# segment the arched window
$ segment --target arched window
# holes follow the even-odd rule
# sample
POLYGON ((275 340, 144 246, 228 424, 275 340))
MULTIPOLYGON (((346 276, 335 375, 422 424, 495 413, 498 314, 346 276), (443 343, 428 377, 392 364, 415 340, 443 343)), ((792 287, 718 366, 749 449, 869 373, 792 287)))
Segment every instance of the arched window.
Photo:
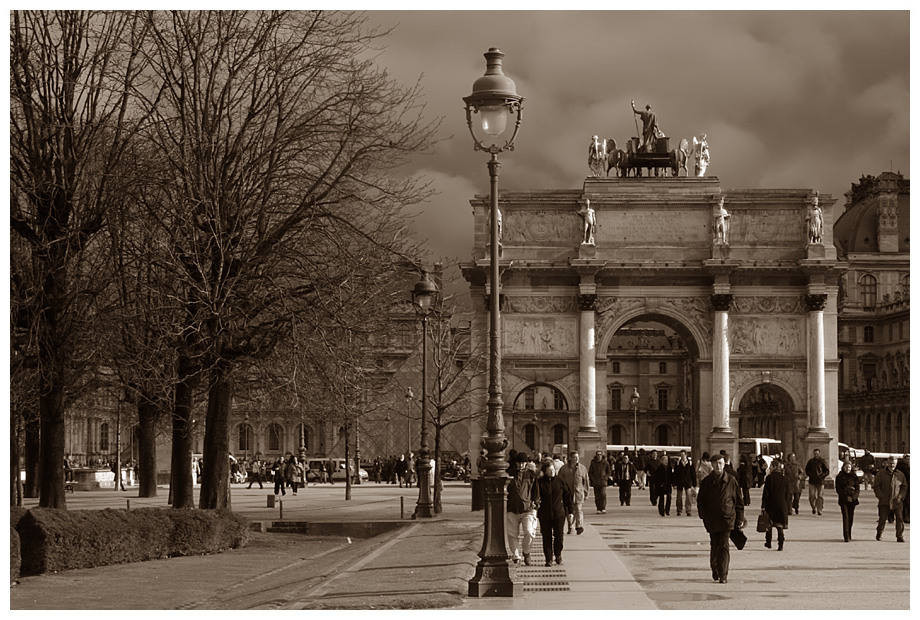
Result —
POLYGON ((238 452, 248 452, 254 450, 253 435, 253 428, 248 424, 239 424, 238 431, 238 443, 237 448, 238 452))
POLYGON ((620 372, 620 362, 618 361, 613 361, 611 364, 611 370, 612 374, 619 374, 620 372))
POLYGON ((608 439, 608 444, 620 444, 624 443, 624 438, 623 427, 617 424, 613 425, 609 428, 608 439))
POLYGON ((611 410, 622 410, 622 394, 623 392, 622 387, 617 386, 611 388, 611 397, 610 406, 611 410))
POLYGON ((279 424, 274 423, 269 425, 268 430, 268 451, 275 452, 279 452, 282 450, 283 430, 279 424))
POLYGON ((659 374, 667 374, 667 363, 665 362, 659 362, 659 374))
POLYGON ((874 308, 877 303, 877 279, 873 276, 869 274, 864 274, 859 281, 859 295, 863 308, 874 308))
POLYGON ((535 424, 527 424, 524 428, 524 436, 526 445, 530 448, 531 451, 535 451, 537 443, 537 430, 535 424))
POLYGON ((100 426, 100 431, 99 451, 104 453, 109 451, 109 424, 104 422, 100 426))
POLYGON ((660 445, 670 445, 670 428, 666 425, 663 424, 658 426, 655 430, 656 442, 660 445))
POLYGON ((558 424, 552 427, 553 437, 553 444, 560 444, 567 443, 566 438, 566 428, 563 424, 558 424))
POLYGON ((567 400, 562 392, 557 388, 551 385, 544 383, 534 383, 526 387, 518 393, 514 402, 513 409, 518 410, 551 410, 564 411, 568 410, 567 400))

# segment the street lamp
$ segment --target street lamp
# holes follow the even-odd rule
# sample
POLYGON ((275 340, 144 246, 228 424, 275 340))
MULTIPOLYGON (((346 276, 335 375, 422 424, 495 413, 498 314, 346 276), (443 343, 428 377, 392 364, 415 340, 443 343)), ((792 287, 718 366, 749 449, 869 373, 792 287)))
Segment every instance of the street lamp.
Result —
POLYGON ((414 397, 411 387, 407 387, 405 397, 407 404, 407 433, 406 438, 407 442, 406 457, 408 459, 411 452, 411 403, 414 397))
POLYGON ((503 53, 496 48, 491 48, 484 55, 486 59, 486 73, 474 82, 472 94, 464 98, 467 123, 474 143, 474 151, 482 150, 490 154, 488 165, 490 176, 490 359, 488 414, 486 426, 487 433, 480 443, 487 453, 482 476, 485 495, 484 528, 484 539, 474 577, 469 582, 469 596, 474 597, 508 597, 518 595, 522 590, 522 582, 512 582, 508 563, 509 557, 505 533, 505 483, 507 463, 504 452, 508 443, 504 435, 501 389, 500 326, 500 295, 498 193, 498 173, 500 166, 497 155, 504 150, 513 150, 513 141, 520 125, 523 98, 517 94, 514 82, 503 73, 502 66, 503 53), (512 115, 516 119, 510 137, 505 138, 509 130, 507 121, 512 115), (473 115, 479 115, 481 123, 473 123, 473 115))
POLYGON ((422 279, 416 284, 412 293, 413 303, 422 319, 423 332, 422 337, 422 377, 420 446, 416 464, 416 469, 419 479, 419 495, 415 514, 417 518, 430 518, 434 516, 432 510, 432 500, 429 487, 431 472, 430 455, 427 440, 427 329, 428 318, 434 299, 438 292, 436 285, 429 279, 427 271, 423 271, 422 279))
POLYGON ((630 398, 630 405, 633 411, 634 415, 634 454, 637 454, 637 414, 638 406, 640 398, 637 386, 630 398))

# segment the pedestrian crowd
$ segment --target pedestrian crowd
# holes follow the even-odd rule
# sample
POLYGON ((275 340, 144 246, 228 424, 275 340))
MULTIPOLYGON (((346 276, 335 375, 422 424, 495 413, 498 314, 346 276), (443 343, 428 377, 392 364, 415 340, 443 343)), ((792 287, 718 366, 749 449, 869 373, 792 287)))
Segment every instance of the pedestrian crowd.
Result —
MULTIPOLYGON (((673 503, 678 515, 691 516, 695 509, 710 537, 710 566, 714 581, 727 583, 731 544, 742 550, 748 537, 742 532, 747 523, 744 509, 751 504, 750 488, 762 488, 760 514, 757 519, 757 531, 764 534, 764 547, 774 549, 783 551, 791 516, 799 514, 801 497, 806 488, 812 516, 823 517, 825 488, 835 489, 841 511, 843 540, 851 542, 854 512, 863 486, 848 455, 830 488, 828 462, 817 448, 803 467, 793 453, 775 455, 769 463, 761 456, 740 455, 737 470, 724 450, 711 456, 705 451, 697 464, 683 449, 674 454, 639 451, 634 454, 626 449, 616 455, 597 451, 586 469, 575 450, 563 462, 562 455, 509 453, 506 532, 511 561, 531 565, 532 545, 540 528, 545 566, 562 563, 565 536, 584 532, 584 502, 592 491, 597 514, 607 513, 607 486, 617 486, 620 506, 631 506, 633 489, 649 489, 649 499, 661 517, 670 517, 673 503)), ((891 456, 880 471, 865 474, 878 502, 877 540, 881 540, 886 524, 894 523, 896 541, 903 542, 904 523, 909 523, 909 454, 900 459, 891 456)))

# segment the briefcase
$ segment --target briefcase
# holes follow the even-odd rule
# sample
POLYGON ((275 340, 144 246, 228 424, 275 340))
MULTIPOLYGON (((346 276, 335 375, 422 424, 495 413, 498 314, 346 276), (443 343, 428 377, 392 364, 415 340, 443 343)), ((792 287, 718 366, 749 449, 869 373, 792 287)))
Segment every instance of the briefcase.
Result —
POLYGON ((757 526, 757 532, 766 532, 772 528, 772 523, 769 517, 766 512, 762 512, 758 517, 757 526))
POLYGON ((730 539, 739 551, 743 549, 747 541, 747 538, 743 531, 739 529, 733 529, 730 534, 730 539))

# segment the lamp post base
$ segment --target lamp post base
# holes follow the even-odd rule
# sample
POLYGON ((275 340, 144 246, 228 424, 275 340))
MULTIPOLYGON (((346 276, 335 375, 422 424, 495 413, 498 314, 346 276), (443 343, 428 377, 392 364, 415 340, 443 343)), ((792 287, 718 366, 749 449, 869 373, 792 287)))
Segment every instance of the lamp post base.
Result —
POLYGON ((484 476, 486 502, 484 520, 485 535, 482 548, 479 554, 480 559, 473 578, 469 582, 468 596, 473 597, 510 597, 519 596, 523 591, 523 582, 513 580, 511 575, 505 529, 505 487, 506 479, 502 477, 484 476))
POLYGON ((469 582, 468 596, 477 598, 494 597, 513 597, 520 596, 523 591, 523 582, 513 582, 507 561, 500 561, 492 566, 483 560, 477 566, 475 575, 469 582))

